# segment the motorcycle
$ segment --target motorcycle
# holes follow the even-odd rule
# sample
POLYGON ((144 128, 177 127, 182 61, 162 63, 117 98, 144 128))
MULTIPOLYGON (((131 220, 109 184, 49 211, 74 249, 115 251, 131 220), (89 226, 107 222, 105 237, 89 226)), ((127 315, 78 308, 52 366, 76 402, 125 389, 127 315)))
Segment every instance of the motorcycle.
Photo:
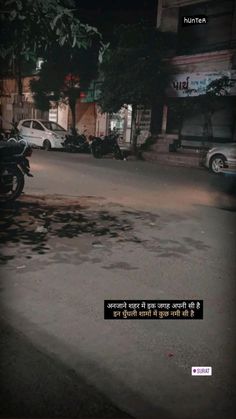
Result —
POLYGON ((123 160, 123 156, 120 148, 118 142, 119 134, 115 133, 111 133, 110 135, 106 136, 103 138, 90 136, 90 145, 91 151, 94 157, 97 158, 102 158, 104 155, 111 154, 117 159, 123 160))
POLYGON ((89 143, 88 142, 85 134, 86 130, 81 134, 80 134, 75 130, 76 131, 72 131, 71 134, 67 135, 63 145, 66 151, 73 152, 78 152, 89 153, 90 151, 89 143))
POLYGON ((7 141, 9 143, 11 143, 15 144, 23 140, 24 141, 23 137, 21 135, 16 122, 11 122, 12 128, 9 134, 7 141))
POLYGON ((32 156, 32 149, 27 142, 21 140, 18 144, 14 143, 8 142, 0 144, 0 202, 4 203, 16 200, 21 194, 24 188, 25 181, 24 178, 24 174, 30 177, 34 177, 30 172, 30 167, 28 157, 32 156))
POLYGON ((4 142, 8 140, 7 139, 5 132, 1 130, 0 133, 0 142, 4 142))

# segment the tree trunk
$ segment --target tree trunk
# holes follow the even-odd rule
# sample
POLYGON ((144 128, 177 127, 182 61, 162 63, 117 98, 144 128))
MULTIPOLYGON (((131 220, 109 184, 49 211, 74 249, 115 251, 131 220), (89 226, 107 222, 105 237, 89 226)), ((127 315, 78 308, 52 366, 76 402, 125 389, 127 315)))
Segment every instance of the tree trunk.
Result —
POLYGON ((72 132, 75 132, 76 130, 76 100, 73 98, 69 98, 69 105, 71 112, 72 120, 71 129, 72 127, 72 132))
POLYGON ((137 113, 137 105, 132 105, 132 114, 131 131, 131 139, 133 152, 136 154, 137 148, 137 129, 136 125, 137 113))
POLYGON ((184 117, 183 110, 180 110, 179 120, 178 127, 178 139, 180 142, 181 138, 181 134, 183 126, 184 121, 184 117))
POLYGON ((211 111, 209 111, 207 115, 207 119, 208 131, 208 141, 211 141, 213 136, 213 132, 212 119, 213 112, 211 111))
POLYGON ((151 107, 151 114, 150 131, 152 136, 154 136, 160 134, 161 130, 162 123, 163 109, 164 103, 162 99, 158 100, 160 101, 154 101, 151 107))
POLYGON ((21 60, 22 59, 18 58, 17 67, 17 80, 18 90, 18 94, 20 98, 21 103, 22 101, 23 92, 22 79, 22 73, 21 64, 21 60))
POLYGON ((211 140, 213 135, 212 124, 212 112, 210 111, 206 111, 204 115, 204 137, 206 137, 207 141, 209 141, 211 140))
POLYGON ((15 60, 16 65, 15 67, 16 73, 16 77, 18 90, 18 94, 20 98, 20 101, 22 101, 23 90, 22 83, 22 66, 21 53, 20 38, 20 34, 19 36, 18 43, 15 50, 16 54, 16 62, 15 60))

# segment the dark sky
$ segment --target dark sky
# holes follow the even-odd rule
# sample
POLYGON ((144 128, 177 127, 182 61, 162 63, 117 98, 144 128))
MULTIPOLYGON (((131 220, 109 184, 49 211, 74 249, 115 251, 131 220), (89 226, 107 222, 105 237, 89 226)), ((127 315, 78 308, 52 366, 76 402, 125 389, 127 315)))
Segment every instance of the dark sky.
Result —
POLYGON ((79 10, 79 16, 82 21, 94 25, 102 32, 104 37, 108 41, 113 27, 120 24, 136 23, 142 20, 151 25, 155 25, 156 21, 157 5, 158 0, 74 0, 79 10))
POLYGON ((157 0, 75 0, 75 2, 79 8, 82 7, 88 9, 95 9, 100 8, 104 10, 114 10, 121 9, 125 11, 126 10, 132 10, 135 12, 136 9, 144 9, 142 10, 152 9, 157 4, 157 0))

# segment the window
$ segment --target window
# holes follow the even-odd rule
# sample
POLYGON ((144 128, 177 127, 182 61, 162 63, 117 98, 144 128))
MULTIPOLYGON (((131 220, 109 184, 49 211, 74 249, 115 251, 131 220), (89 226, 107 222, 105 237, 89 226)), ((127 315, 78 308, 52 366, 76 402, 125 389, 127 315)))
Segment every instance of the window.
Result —
POLYGON ((182 53, 201 52, 230 47, 230 41, 231 43, 234 6, 234 0, 217 0, 204 3, 199 3, 195 5, 180 8, 179 13, 178 45, 178 52, 182 53), (207 24, 199 24, 186 26, 182 27, 182 18, 185 16, 192 17, 197 15, 206 15, 208 19, 207 24))
POLYGON ((58 124, 54 122, 50 121, 43 121, 44 126, 49 130, 54 131, 65 131, 65 129, 58 124))
POLYGON ((28 121, 24 121, 22 124, 23 128, 24 127, 30 128, 31 121, 29 119, 28 121))
POLYGON ((32 128, 38 130, 44 131, 44 129, 42 125, 38 122, 37 121, 33 121, 33 123, 32 128))

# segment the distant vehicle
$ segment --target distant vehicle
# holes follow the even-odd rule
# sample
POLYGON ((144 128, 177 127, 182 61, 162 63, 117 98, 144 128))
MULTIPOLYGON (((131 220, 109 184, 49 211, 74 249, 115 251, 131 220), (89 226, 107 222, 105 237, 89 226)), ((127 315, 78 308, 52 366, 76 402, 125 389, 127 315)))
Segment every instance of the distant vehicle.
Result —
POLYGON ((68 134, 66 130, 58 124, 54 122, 45 120, 33 119, 23 119, 18 124, 18 128, 20 133, 23 137, 26 140, 33 146, 39 147, 44 149, 48 151, 52 149, 62 149, 67 134, 68 134))
POLYGON ((88 130, 84 129, 83 133, 80 133, 76 130, 71 130, 71 131, 68 136, 67 134, 65 140, 63 144, 65 148, 65 151, 74 152, 86 153, 90 153, 90 149, 89 142, 85 134, 85 132, 88 130))
POLYGON ((207 153, 205 159, 204 164, 208 169, 217 174, 222 173, 222 169, 231 167, 236 165, 236 142, 234 143, 225 143, 216 147, 211 148, 207 153))
POLYGON ((119 135, 116 131, 110 133, 110 135, 108 135, 103 138, 98 137, 90 136, 89 141, 90 139, 90 146, 92 154, 95 158, 101 158, 106 155, 111 154, 117 159, 123 160, 123 155, 120 148, 118 141, 119 135))

